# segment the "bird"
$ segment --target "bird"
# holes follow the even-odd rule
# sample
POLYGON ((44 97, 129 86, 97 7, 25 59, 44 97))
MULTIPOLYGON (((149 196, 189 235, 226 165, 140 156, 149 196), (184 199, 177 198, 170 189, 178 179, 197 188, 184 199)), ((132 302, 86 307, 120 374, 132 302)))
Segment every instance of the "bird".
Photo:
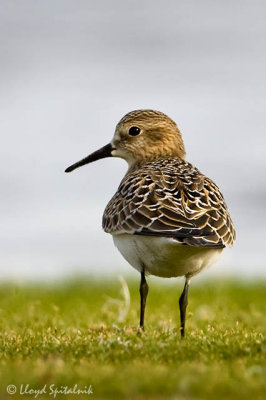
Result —
POLYGON ((180 332, 182 339, 185 335, 186 313, 188 302, 188 291, 191 279, 216 261, 226 247, 232 247, 236 237, 236 232, 223 195, 216 184, 186 160, 186 151, 181 133, 176 123, 164 113, 149 109, 142 109, 129 112, 118 122, 111 142, 66 169, 68 173, 84 165, 106 157, 120 157, 128 163, 128 169, 116 192, 107 205, 102 218, 102 226, 104 231, 111 234, 115 245, 126 261, 140 273, 140 319, 139 324, 140 330, 144 330, 144 314, 149 287, 146 278, 148 274, 164 278, 185 277, 185 284, 179 300, 180 324, 180 332))

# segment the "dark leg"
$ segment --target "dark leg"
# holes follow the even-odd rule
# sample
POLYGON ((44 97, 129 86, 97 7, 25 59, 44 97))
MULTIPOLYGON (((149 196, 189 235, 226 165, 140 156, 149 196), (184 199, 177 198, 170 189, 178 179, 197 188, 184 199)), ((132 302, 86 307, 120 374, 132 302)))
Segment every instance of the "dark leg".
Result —
POLYGON ((145 278, 145 273, 143 270, 141 273, 141 278, 140 287, 139 292, 140 290, 140 327, 143 331, 144 329, 144 314, 145 310, 146 300, 148 293, 149 288, 145 278))
POLYGON ((181 338, 185 336, 185 326, 186 310, 188 302, 188 290, 190 282, 190 280, 188 279, 186 279, 185 285, 182 293, 179 299, 180 316, 181 326, 180 330, 181 334, 181 338))

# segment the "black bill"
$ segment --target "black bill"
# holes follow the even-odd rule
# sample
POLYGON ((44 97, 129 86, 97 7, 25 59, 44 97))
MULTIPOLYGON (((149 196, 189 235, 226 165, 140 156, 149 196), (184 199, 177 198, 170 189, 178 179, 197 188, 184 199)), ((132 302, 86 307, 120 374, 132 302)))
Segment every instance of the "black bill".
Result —
POLYGON ((103 158, 110 157, 113 155, 111 153, 113 149, 111 144, 110 143, 105 146, 94 152, 88 156, 81 160, 75 163, 66 169, 65 172, 67 173, 71 172, 77 168, 78 168, 89 163, 96 161, 103 158))

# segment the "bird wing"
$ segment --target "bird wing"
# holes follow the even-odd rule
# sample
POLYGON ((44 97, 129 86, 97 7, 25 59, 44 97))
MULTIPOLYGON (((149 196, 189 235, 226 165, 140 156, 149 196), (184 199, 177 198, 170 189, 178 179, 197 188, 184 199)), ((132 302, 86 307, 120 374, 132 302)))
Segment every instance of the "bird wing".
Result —
POLYGON ((116 193, 106 207, 103 218, 103 227, 106 232, 114 234, 127 233, 131 234, 170 237, 186 245, 214 248, 220 248, 232 245, 235 238, 235 230, 222 194, 213 181, 200 173, 198 169, 181 159, 171 159, 158 162, 149 163, 139 169, 127 174, 121 183, 116 193))

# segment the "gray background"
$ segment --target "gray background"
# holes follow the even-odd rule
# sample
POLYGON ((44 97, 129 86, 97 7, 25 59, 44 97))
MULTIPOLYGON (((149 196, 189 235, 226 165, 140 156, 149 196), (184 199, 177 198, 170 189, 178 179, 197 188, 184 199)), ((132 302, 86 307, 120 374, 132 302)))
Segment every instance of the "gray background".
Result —
POLYGON ((125 162, 118 159, 105 159, 67 175, 63 171, 69 165, 108 142, 112 136, 116 122, 127 112, 139 108, 152 108, 163 111, 176 121, 183 134, 188 159, 220 186, 225 196, 237 229, 238 239, 234 249, 227 250, 221 261, 204 276, 234 274, 238 277, 266 276, 265 213, 265 171, 266 161, 265 140, 266 2, 262 0, 207 1, 138 1, 28 0, 2 0, 0 14, 1 71, 0 104, 1 159, 0 182, 1 186, 0 277, 16 279, 54 278, 76 273, 126 273, 131 270, 114 247, 110 236, 101 232, 101 215, 106 204, 114 192, 126 170, 125 162))

